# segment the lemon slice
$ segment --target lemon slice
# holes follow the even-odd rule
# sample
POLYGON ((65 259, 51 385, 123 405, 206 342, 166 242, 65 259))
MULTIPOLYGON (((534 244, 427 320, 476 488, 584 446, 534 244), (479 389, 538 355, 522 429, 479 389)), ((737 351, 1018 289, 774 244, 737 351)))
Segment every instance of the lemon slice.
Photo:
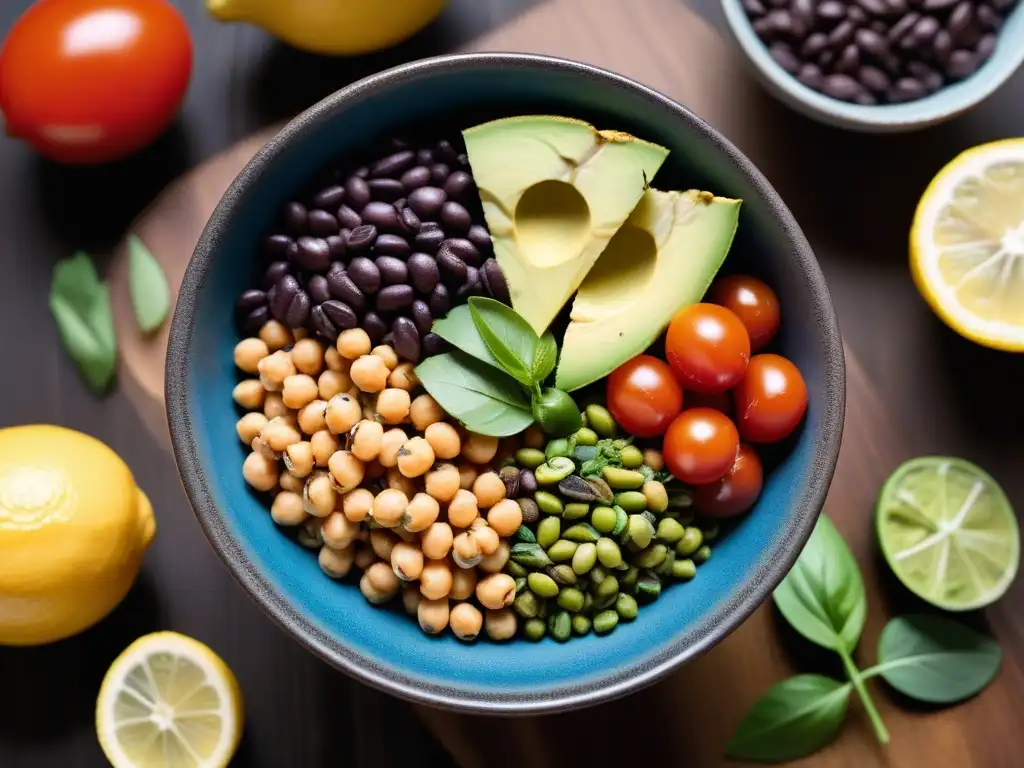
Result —
POLYGON ((940 171, 921 198, 913 222, 910 241, 911 269, 919 290, 940 317, 958 333, 985 346, 1012 351, 1024 351, 1024 139, 1012 139, 980 145, 961 154, 940 171))
POLYGON ((929 603, 949 611, 973 610, 991 604, 1006 592, 1018 571, 1020 555, 1020 533, 1012 507, 1001 488, 991 476, 972 463, 956 458, 927 456, 912 459, 902 464, 883 486, 876 508, 876 527, 883 555, 895 574, 908 589, 929 603))
POLYGON ((114 662, 104 678, 97 701, 96 726, 101 747, 114 768, 222 768, 228 765, 239 743, 243 722, 242 701, 237 681, 226 665, 212 650, 195 640, 173 632, 161 632, 144 636, 132 643, 114 662))

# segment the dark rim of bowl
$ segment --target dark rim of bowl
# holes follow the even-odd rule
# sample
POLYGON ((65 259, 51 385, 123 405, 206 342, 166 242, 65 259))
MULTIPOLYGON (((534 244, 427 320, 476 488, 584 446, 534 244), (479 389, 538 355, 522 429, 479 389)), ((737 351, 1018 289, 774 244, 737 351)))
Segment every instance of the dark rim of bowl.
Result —
POLYGON ((292 120, 255 155, 230 186, 207 224, 184 276, 171 327, 166 365, 166 401, 172 444, 182 483, 204 533, 233 576, 268 614, 317 656, 365 683, 410 701, 462 711, 489 714, 536 714, 576 708, 611 700, 650 684, 714 646, 740 625, 768 596, 792 566, 810 534, 824 503, 839 453, 845 408, 845 364, 839 329, 825 281, 808 242, 787 207, 752 162, 707 123, 676 102, 647 87, 613 72, 570 60, 520 53, 484 53, 441 56, 408 63, 363 79, 327 97, 292 120), (821 406, 825 411, 814 457, 776 550, 753 575, 707 617, 635 662, 574 683, 560 684, 532 692, 508 692, 447 684, 395 671, 337 641, 293 606, 258 569, 227 525, 209 491, 205 471, 197 454, 187 391, 188 352, 195 329, 195 296, 203 283, 227 223, 252 184, 258 183, 262 169, 334 112, 390 87, 454 69, 496 67, 560 72, 602 80, 674 113, 720 150, 761 191, 793 245, 793 253, 811 293, 814 314, 824 335, 827 386, 821 406))

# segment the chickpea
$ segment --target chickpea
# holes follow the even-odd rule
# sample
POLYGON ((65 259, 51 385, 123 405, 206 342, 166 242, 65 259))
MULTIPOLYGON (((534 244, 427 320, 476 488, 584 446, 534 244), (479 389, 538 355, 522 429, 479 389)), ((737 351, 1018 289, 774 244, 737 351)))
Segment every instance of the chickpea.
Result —
POLYGON ((448 511, 448 521, 452 526, 460 528, 467 528, 478 518, 479 514, 476 497, 470 491, 459 489, 449 504, 448 511))
POLYGON ((297 422, 302 432, 308 435, 312 435, 321 430, 326 429, 326 421, 327 401, 320 399, 314 399, 303 407, 297 414, 297 422))
POLYGON ((398 460, 398 453, 408 440, 408 437, 405 431, 399 428, 392 428, 385 433, 382 438, 380 451, 379 460, 383 466, 388 468, 397 466, 398 460))
POLYGON ((335 346, 328 346, 325 350, 324 359, 327 370, 334 372, 344 373, 348 372, 349 361, 341 356, 335 346))
POLYGON ((359 400, 345 393, 333 396, 328 402, 325 417, 328 429, 335 434, 347 434, 362 417, 362 413, 359 400))
POLYGON ((462 443, 462 456, 467 459, 477 464, 483 465, 487 464, 493 460, 497 452, 498 446, 498 439, 493 437, 478 434, 474 433, 470 433, 467 440, 462 443))
POLYGON ((371 516, 378 524, 386 528, 393 528, 401 525, 405 517, 409 502, 407 495, 398 489, 389 488, 380 492, 374 500, 371 516))
POLYGON ((460 474, 453 464, 443 463, 435 466, 426 476, 426 492, 439 501, 450 502, 460 488, 460 474))
POLYGON ((278 485, 279 473, 277 461, 258 452, 253 452, 248 455, 244 461, 242 470, 244 478, 248 484, 256 490, 265 492, 273 490, 278 485))
POLYGON ((264 324, 259 333, 259 337, 267 346, 270 351, 277 351, 293 343, 294 338, 290 330, 284 325, 278 321, 273 319, 264 324))
POLYGON ((470 642, 475 640, 482 628, 483 618, 479 610, 470 603, 464 602, 456 605, 450 612, 449 623, 455 636, 462 641, 470 642))
POLYGON ((472 486, 479 474, 478 468, 474 465, 467 462, 459 463, 458 469, 460 476, 460 488, 464 490, 471 490, 472 486))
POLYGON ((299 372, 311 376, 317 376, 324 368, 324 347, 316 340, 309 337, 296 341, 291 351, 293 363, 299 372))
POLYGON ((264 415, 269 419, 284 417, 288 416, 290 413, 289 409, 284 405, 283 400, 279 392, 266 392, 264 399, 263 408, 264 415))
POLYGON ((419 540, 415 533, 410 532, 403 526, 391 530, 404 542, 409 543, 415 543, 419 540))
POLYGON ((664 461, 662 453, 655 449, 649 448, 643 451, 643 463, 657 473, 664 469, 664 461))
MULTIPOLYGON (((359 583, 360 590, 364 597, 372 604, 381 604, 386 602, 392 598, 397 591, 390 593, 379 590, 375 587, 370 575, 371 570, 378 566, 383 566, 391 573, 390 569, 383 563, 374 563, 362 576, 359 583)), ((398 582, 397 577, 394 582, 398 582)), ((378 577, 378 581, 382 580, 378 577)))
POLYGON ((373 460, 364 464, 364 479, 370 480, 377 479, 386 475, 387 469, 377 460, 373 460))
POLYGON ((372 345, 369 336, 366 331, 361 328, 353 328, 341 332, 338 337, 336 343, 336 351, 344 358, 353 360, 361 356, 369 354, 372 345))
POLYGON ((414 371, 415 367, 413 363, 403 362, 393 368, 388 380, 388 386, 408 391, 414 390, 419 384, 419 380, 414 371))
POLYGON ((387 488, 402 491, 408 497, 413 497, 420 489, 415 481, 402 475, 400 471, 396 468, 387 469, 386 476, 387 488))
POLYGON ((393 371, 399 363, 397 355, 394 349, 388 345, 378 345, 369 353, 380 358, 385 364, 389 371, 393 371))
POLYGON ((349 374, 355 385, 363 392, 379 392, 386 388, 389 371, 383 360, 379 357, 374 355, 364 355, 353 361, 349 374))
POLYGON ((390 561, 395 575, 402 581, 414 581, 418 579, 424 566, 424 558, 421 550, 413 544, 402 541, 393 546, 390 561))
POLYGON ((539 426, 535 424, 527 428, 523 435, 523 441, 524 447, 539 449, 543 449, 547 441, 543 432, 539 426))
POLYGON ((453 579, 451 568, 446 560, 432 560, 424 564, 420 577, 420 590, 422 595, 429 600, 434 600, 446 597, 450 591, 453 579))
POLYGON ((475 590, 478 578, 475 568, 463 569, 465 568, 457 568, 453 570, 453 580, 449 598, 456 600, 465 600, 471 598, 475 590))
POLYGON ((504 568, 508 561, 510 556, 510 544, 505 540, 500 540, 496 551, 492 554, 484 557, 478 565, 479 570, 488 573, 498 573, 504 568))
POLYGON ((482 508, 490 508, 506 497, 506 489, 504 483, 496 472, 488 472, 480 475, 473 484, 473 492, 476 497, 478 505, 482 508))
POLYGON ((457 431, 452 425, 445 422, 436 422, 426 427, 424 436, 438 458, 445 459, 452 459, 458 457, 461 447, 461 442, 457 431))
POLYGON ((259 379, 247 379, 240 382, 234 387, 232 395, 235 402, 240 406, 248 410, 255 410, 262 407, 265 394, 265 390, 259 379))
POLYGON ((406 511, 404 528, 411 533, 417 533, 425 530, 435 522, 440 513, 439 503, 432 497, 425 493, 416 493, 410 501, 406 511))
POLYGON ((303 499, 307 512, 316 517, 322 518, 326 517, 334 511, 337 500, 337 493, 333 486, 329 475, 325 472, 318 472, 307 479, 304 490, 303 499))
POLYGON ((301 478, 307 477, 313 471, 314 465, 314 458, 311 444, 306 441, 300 441, 287 447, 283 455, 284 463, 289 472, 295 476, 301 478))
POLYGON ((467 569, 475 567, 483 557, 480 547, 473 535, 468 530, 456 535, 453 541, 452 552, 452 558, 458 567, 467 569))
POLYGON ((259 434, 266 425, 268 420, 264 414, 257 412, 246 413, 236 424, 236 431, 241 441, 247 445, 251 445, 254 439, 258 438, 259 434))
POLYGON ((354 559, 354 563, 357 568, 364 571, 378 559, 371 546, 364 544, 355 545, 356 551, 354 559))
POLYGON ((319 376, 317 382, 319 397, 323 400, 330 400, 333 396, 344 392, 351 388, 352 384, 350 379, 347 373, 330 370, 325 370, 319 376))
POLYGON ((425 633, 434 635, 442 632, 449 625, 449 602, 447 597, 434 600, 423 599, 419 603, 416 614, 420 627, 425 633))
POLYGON ((379 562, 372 565, 367 569, 366 573, 372 586, 379 592, 392 596, 397 593, 401 586, 400 581, 389 564, 384 562, 379 562))
POLYGON ((305 483, 305 478, 301 478, 289 471, 284 471, 280 476, 279 483, 282 490, 296 493, 301 496, 305 483))
POLYGON ((399 543, 399 539, 394 532, 384 529, 374 529, 370 531, 370 542, 372 550, 377 557, 389 563, 390 563, 391 553, 395 545, 399 543))
POLYGON ((259 361, 258 368, 261 381, 267 391, 280 391, 286 378, 296 374, 296 370, 289 354, 283 350, 278 350, 259 361))
MULTIPOLYGON (((492 528, 485 524, 478 527, 474 526, 471 530, 471 534, 477 542, 481 552, 485 557, 494 554, 498 549, 500 542, 500 538, 497 532, 492 528)), ((478 522, 484 522, 482 518, 478 518, 478 522)))
POLYGON ((304 374, 296 374, 287 377, 284 381, 282 391, 283 402, 288 407, 294 409, 303 408, 318 397, 318 388, 316 382, 311 376, 304 374))
POLYGON ((339 444, 335 436, 330 433, 327 429, 321 429, 311 435, 310 440, 316 465, 319 467, 327 467, 331 456, 340 448, 339 444))
POLYGON ((292 527, 300 525, 309 517, 304 508, 302 497, 297 493, 282 491, 275 496, 271 506, 271 518, 277 525, 292 527))
POLYGON ((355 548, 351 546, 340 550, 328 546, 324 546, 319 550, 318 561, 323 572, 331 578, 339 579, 348 575, 352 567, 355 554, 355 548))
POLYGON ((441 560, 447 557, 451 549, 454 537, 450 525, 445 522, 434 522, 421 534, 421 548, 425 556, 433 560, 441 560))
POLYGON ((260 432, 259 439, 261 443, 276 454, 280 454, 290 445, 301 441, 301 434, 282 417, 278 417, 269 421, 260 432))
POLYGON ((376 405, 376 411, 383 420, 390 424, 399 424, 407 419, 411 405, 409 393, 405 390, 396 388, 389 388, 381 391, 377 398, 376 405))
POLYGON ((432 424, 443 420, 446 414, 434 398, 427 394, 421 394, 411 402, 409 415, 416 430, 423 432, 432 424))
POLYGON ((402 591, 402 600, 405 611, 411 616, 417 616, 419 606, 422 601, 422 597, 419 592, 418 587, 414 584, 407 584, 402 591))
POLYGON ((514 637, 517 629, 517 620, 515 612, 509 608, 504 608, 499 610, 487 610, 484 616, 484 628, 489 638, 495 641, 501 641, 508 640, 514 637))
POLYGON ((504 499, 493 506, 489 511, 487 517, 488 524, 501 536, 510 536, 516 532, 522 524, 522 511, 517 502, 510 499, 504 499))
POLYGON ((292 330, 293 336, 296 341, 309 337, 309 333, 307 329, 303 328, 294 328, 292 330))
POLYGON ((397 465, 400 472, 405 476, 411 478, 418 477, 426 473, 434 463, 434 453, 427 441, 421 437, 413 437, 400 448, 397 454, 397 465))
POLYGON ((374 495, 370 490, 363 488, 357 488, 343 495, 342 502, 342 511, 345 517, 353 523, 359 523, 367 518, 372 508, 374 500, 374 495))
POLYGON ((373 461, 379 456, 384 429, 380 423, 374 421, 362 420, 353 427, 351 434, 352 440, 351 451, 356 457, 365 462, 373 461))
POLYGON ((324 544, 337 550, 341 550, 347 548, 356 541, 360 528, 359 523, 350 521, 341 511, 334 511, 324 519, 321 529, 321 536, 324 544))
POLYGON ((476 589, 477 600, 486 608, 496 610, 512 604, 516 595, 515 581, 512 576, 504 573, 488 574, 488 576, 478 582, 476 589))
POLYGON ((344 494, 354 489, 362 482, 364 475, 364 467, 362 462, 349 451, 339 450, 332 455, 328 462, 328 469, 336 484, 339 491, 344 494))
POLYGON ((258 338, 245 338, 234 347, 234 360, 236 367, 247 373, 254 374, 258 372, 259 362, 270 354, 268 346, 264 341, 258 338))

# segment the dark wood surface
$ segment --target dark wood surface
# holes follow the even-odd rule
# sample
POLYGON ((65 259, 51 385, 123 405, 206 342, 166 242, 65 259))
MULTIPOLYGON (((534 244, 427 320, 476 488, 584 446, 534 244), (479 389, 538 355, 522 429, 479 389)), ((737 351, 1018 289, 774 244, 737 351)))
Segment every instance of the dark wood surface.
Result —
MULTIPOLYGON (((100 402, 86 392, 58 345, 45 302, 52 262, 83 246, 105 262, 132 221, 167 184, 205 159, 357 77, 391 63, 456 48, 491 30, 484 48, 537 50, 585 59, 628 73, 692 105, 747 151, 787 199, 814 244, 833 292, 851 361, 847 432, 830 506, 867 568, 873 602, 863 652, 869 656, 888 612, 905 607, 898 590, 881 581, 871 556, 868 522, 876 486, 901 458, 926 451, 962 455, 990 468, 1019 506, 1024 505, 1024 478, 1020 476, 1023 367, 1019 357, 989 352, 959 339, 934 318, 914 291, 906 267, 906 232, 914 203, 930 176, 959 150, 982 141, 1024 133, 1024 77, 1019 75, 985 105, 950 124, 908 137, 855 136, 811 123, 771 101, 741 70, 737 57, 676 0, 590 0, 456 0, 439 23, 410 43, 384 55, 329 62, 283 48, 252 27, 224 27, 205 18, 197 3, 182 2, 196 45, 196 70, 183 117, 159 144, 135 159, 104 169, 66 170, 37 159, 22 145, 0 138, 0 348, 4 360, 0 426, 41 421, 70 425, 103 438, 126 458, 157 509, 159 532, 139 584, 114 615, 84 636, 47 648, 1 651, 0 766, 103 766, 92 731, 92 703, 103 672, 116 654, 140 633, 168 627, 196 636, 218 649, 237 673, 245 692, 248 726, 238 766, 409 765, 565 764, 570 749, 592 733, 618 732, 636 760, 716 766, 728 732, 763 687, 800 666, 821 665, 800 643, 782 642, 770 611, 763 609, 720 647, 666 682, 630 700, 567 717, 511 723, 412 710, 354 684, 304 653, 249 602, 209 550, 188 508, 166 447, 149 350, 128 343, 120 391, 100 402), (527 752, 522 746, 536 738, 545 746, 527 752), (511 746, 493 747, 511 734, 511 746)), ((996 686, 963 707, 936 714, 917 711, 874 688, 894 738, 887 755, 874 748, 856 706, 843 740, 809 764, 835 766, 890 765, 1012 766, 1018 764, 1014 721, 1024 702, 1024 626, 1018 619, 1024 591, 1019 585, 987 618, 1010 654, 996 686)), ((172 261, 188 251, 177 224, 199 225, 249 148, 219 158, 205 181, 168 198, 142 225, 172 261)), ((29 1, 0 3, 0 33, 29 1)), ((604 748, 587 753, 595 765, 612 764, 604 748)), ((717 22, 713 0, 697 8, 717 22)))

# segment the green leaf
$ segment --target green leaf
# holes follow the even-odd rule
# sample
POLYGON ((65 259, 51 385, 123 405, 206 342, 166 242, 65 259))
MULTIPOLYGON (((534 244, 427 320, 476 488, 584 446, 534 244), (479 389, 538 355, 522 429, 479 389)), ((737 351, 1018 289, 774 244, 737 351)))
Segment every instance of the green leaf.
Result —
POLYGON ((90 388, 101 394, 107 390, 116 372, 116 336, 108 286, 100 280, 88 255, 80 253, 70 259, 59 262, 54 269, 49 302, 64 347, 75 362, 90 388))
POLYGON ((536 346, 531 370, 534 381, 539 383, 544 381, 553 371, 557 362, 558 351, 557 344, 550 329, 541 336, 536 346))
POLYGON ((864 678, 880 675, 895 689, 912 698, 929 703, 955 703, 977 694, 991 682, 1000 667, 1002 655, 999 645, 991 638, 946 617, 927 615, 908 615, 894 618, 885 626, 880 637, 877 655, 878 665, 861 673, 864 678))
POLYGON ((472 297, 469 301, 470 312, 477 330, 491 355, 506 372, 527 387, 534 385, 533 368, 536 350, 540 342, 536 334, 526 321, 511 308, 495 300, 483 297, 472 297))
POLYGON ((129 259, 129 284, 131 300, 138 325, 144 333, 149 334, 159 329, 165 323, 171 308, 171 294, 167 279, 162 267, 138 237, 130 235, 128 239, 129 259))
POLYGON ((820 675, 804 674, 787 679, 771 687, 756 703, 738 727, 726 749, 729 757, 764 762, 781 762, 796 759, 813 753, 833 740, 843 723, 852 686, 820 675))
POLYGON ((430 330, 440 336, 458 349, 498 369, 503 370, 491 354, 476 328, 469 305, 461 305, 451 309, 445 317, 435 320, 430 330))
POLYGON ((862 631, 866 614, 866 601, 863 583, 857 563, 842 537, 826 515, 822 513, 809 540, 792 569, 774 593, 775 602, 784 617, 802 635, 813 642, 831 650, 853 652, 862 631))
POLYGON ((462 422, 469 431, 496 437, 510 436, 523 430, 534 422, 529 401, 518 383, 500 370, 489 367, 473 357, 456 351, 429 358, 416 367, 416 373, 424 387, 445 411, 462 422))

